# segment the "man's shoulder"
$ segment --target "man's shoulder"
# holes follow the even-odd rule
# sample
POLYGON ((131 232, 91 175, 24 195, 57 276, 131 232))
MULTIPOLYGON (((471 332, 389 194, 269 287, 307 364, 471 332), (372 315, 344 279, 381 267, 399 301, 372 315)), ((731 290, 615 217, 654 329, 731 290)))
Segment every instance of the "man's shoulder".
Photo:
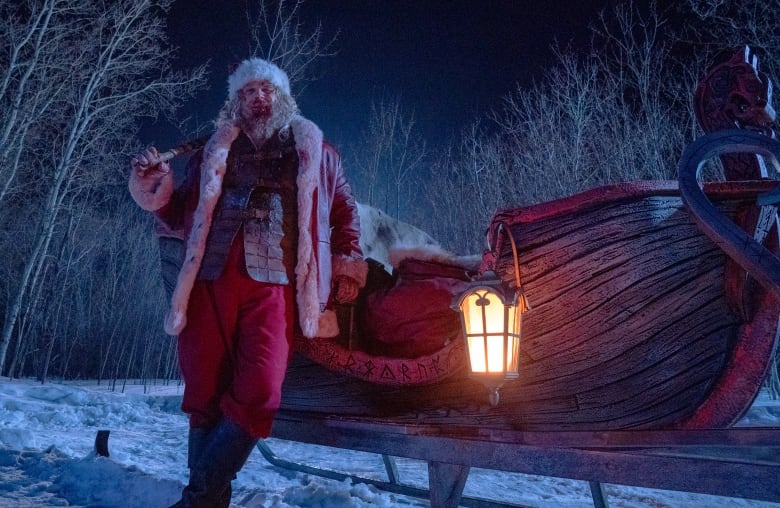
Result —
POLYGON ((291 126, 297 122, 299 126, 297 128, 302 130, 311 129, 319 133, 323 137, 322 142, 323 150, 329 151, 337 154, 340 153, 339 149, 332 143, 328 140, 324 138, 324 135, 319 127, 313 121, 306 118, 299 114, 294 116, 290 123, 291 126))
POLYGON ((340 155, 339 149, 334 145, 332 143, 325 139, 324 138, 322 143, 323 151, 323 152, 327 152, 337 156, 340 155))
POLYGON ((296 144, 302 145, 308 150, 314 150, 320 147, 324 151, 337 155, 339 154, 338 149, 324 138, 323 132, 314 122, 300 115, 296 115, 290 120, 290 125, 293 131, 296 142, 296 144))
POLYGON ((322 135, 321 129, 311 120, 299 114, 295 114, 290 120, 289 124, 295 133, 309 136, 318 134, 322 135))

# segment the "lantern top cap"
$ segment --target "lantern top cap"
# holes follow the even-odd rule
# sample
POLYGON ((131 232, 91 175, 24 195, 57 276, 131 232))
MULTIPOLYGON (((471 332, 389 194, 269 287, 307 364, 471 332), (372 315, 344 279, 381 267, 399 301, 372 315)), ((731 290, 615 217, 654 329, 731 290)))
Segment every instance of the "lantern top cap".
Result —
POLYGON ((517 305, 518 291, 508 288, 493 270, 488 270, 481 273, 480 276, 469 282, 466 288, 461 294, 457 302, 457 307, 461 306, 468 297, 475 294, 481 290, 487 292, 497 295, 505 305, 517 305))

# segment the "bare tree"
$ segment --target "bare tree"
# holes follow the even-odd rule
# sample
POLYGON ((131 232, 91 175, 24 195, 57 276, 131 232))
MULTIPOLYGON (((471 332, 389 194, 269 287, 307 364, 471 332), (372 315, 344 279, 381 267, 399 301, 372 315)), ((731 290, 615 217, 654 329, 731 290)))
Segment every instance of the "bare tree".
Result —
POLYGON ((395 218, 410 221, 410 204, 414 202, 417 189, 422 180, 420 173, 427 168, 425 163, 429 154, 425 140, 416 133, 414 114, 403 112, 399 98, 372 103, 368 125, 362 136, 359 148, 354 151, 354 159, 350 165, 357 173, 354 183, 356 193, 363 202, 382 209, 395 218))
POLYGON ((313 30, 306 29, 300 19, 300 11, 305 2, 301 0, 263 0, 257 3, 257 13, 247 6, 247 19, 249 25, 252 45, 249 54, 260 56, 275 63, 287 73, 291 83, 295 83, 302 87, 308 82, 315 79, 312 69, 313 64, 327 57, 331 57, 336 54, 333 47, 338 35, 337 33, 330 38, 326 38, 322 23, 318 22, 313 30))
MULTIPOLYGON (((120 168, 119 159, 137 119, 154 111, 171 111, 203 83, 204 68, 185 74, 172 72, 168 63, 171 50, 165 47, 163 16, 170 6, 170 0, 118 1, 95 3, 48 2, 42 7, 51 9, 50 22, 39 28, 48 58, 34 59, 30 56, 19 60, 21 65, 40 66, 39 61, 58 61, 56 68, 47 67, 37 85, 44 88, 25 93, 23 102, 25 111, 41 110, 25 101, 49 100, 55 93, 56 113, 47 118, 48 136, 28 138, 21 146, 24 151, 47 155, 33 160, 46 179, 37 221, 19 278, 8 304, 8 310, 0 338, 0 372, 4 366, 7 351, 25 301, 42 282, 42 276, 56 233, 68 211, 69 198, 94 186, 112 183, 112 174, 105 171, 106 166, 120 168)), ((123 174, 118 171, 113 174, 114 182, 123 174)))
POLYGON ((0 102, 3 112, 0 118, 0 174, 2 178, 0 189, 0 205, 12 188, 18 175, 23 168, 26 141, 40 123, 48 109, 54 104, 63 88, 63 81, 55 79, 58 75, 57 46, 66 42, 67 31, 56 28, 56 16, 66 13, 69 9, 65 0, 46 0, 31 5, 28 13, 21 5, 1 4, 0 11, 0 33, 4 43, 1 47, 6 64, 0 78, 0 102))
POLYGON ((430 178, 423 186, 426 204, 431 210, 428 230, 446 249, 459 254, 473 254, 482 252, 484 245, 484 228, 490 216, 499 205, 507 189, 505 183, 497 179, 495 168, 504 167, 501 145, 484 132, 478 121, 463 131, 459 145, 449 145, 430 166, 430 178))
MULTIPOLYGON (((595 28, 591 51, 584 54, 556 47, 557 64, 531 86, 519 87, 506 97, 502 109, 488 113, 489 124, 465 130, 459 149, 449 151, 446 166, 437 165, 436 181, 429 184, 431 204, 442 201, 440 189, 448 185, 437 178, 455 178, 461 193, 449 212, 459 217, 468 208, 466 219, 485 225, 496 209, 536 203, 557 198, 610 182, 641 179, 666 179, 674 174, 677 158, 683 147, 689 118, 688 102, 683 102, 670 54, 675 35, 669 28, 666 18, 651 7, 650 12, 641 12, 630 1, 601 16, 595 28)), ((448 233, 451 238, 463 238, 463 231, 482 233, 474 226, 462 225, 454 219, 444 221, 461 230, 448 233)), ((481 234, 467 242, 475 248, 482 244, 481 234)), ((435 220, 440 221, 447 210, 441 210, 435 220)))
POLYGON ((764 63, 770 75, 776 74, 780 69, 777 62, 780 61, 780 0, 747 0, 736 2, 721 0, 686 0, 676 4, 678 11, 687 22, 684 26, 685 43, 695 47, 711 61, 713 55, 725 49, 735 48, 747 44, 765 54, 764 63))

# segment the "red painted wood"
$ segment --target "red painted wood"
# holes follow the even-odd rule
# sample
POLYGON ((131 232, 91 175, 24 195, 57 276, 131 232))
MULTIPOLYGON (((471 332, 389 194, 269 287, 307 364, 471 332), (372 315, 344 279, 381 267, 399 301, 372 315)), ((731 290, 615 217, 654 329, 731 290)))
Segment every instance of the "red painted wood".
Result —
POLYGON ((705 401, 688 417, 678 423, 676 428, 720 428, 732 426, 749 408, 763 384, 770 366, 767 358, 771 359, 776 340, 778 316, 778 298, 765 292, 758 306, 758 312, 753 321, 744 325, 741 336, 741 340, 737 342, 722 373, 705 401))
POLYGON ((308 339, 298 337, 295 342, 295 350, 310 359, 330 370, 347 376, 377 384, 396 386, 409 386, 424 385, 438 382, 451 376, 466 368, 467 362, 464 342, 457 340, 451 340, 439 351, 412 359, 378 356, 356 349, 348 349, 343 343, 333 339, 308 339))

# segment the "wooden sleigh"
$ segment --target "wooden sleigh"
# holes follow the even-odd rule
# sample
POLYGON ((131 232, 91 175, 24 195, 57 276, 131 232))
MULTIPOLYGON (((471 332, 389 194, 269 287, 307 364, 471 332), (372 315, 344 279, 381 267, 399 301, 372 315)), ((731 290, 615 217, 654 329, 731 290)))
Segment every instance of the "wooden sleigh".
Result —
POLYGON ((518 379, 504 384, 499 405, 490 408, 485 388, 468 377, 463 338, 452 337, 438 351, 415 358, 382 357, 349 347, 345 339, 297 339, 296 357, 287 373, 280 412, 273 429, 273 437, 383 454, 388 481, 363 478, 287 461, 274 455, 266 443, 258 445, 265 458, 277 466, 332 478, 365 482, 393 492, 426 497, 434 507, 503 507, 516 505, 462 496, 471 467, 588 480, 595 507, 608 506, 601 482, 759 499, 780 502, 780 430, 731 427, 752 404, 768 372, 777 340, 780 311, 780 264, 777 245, 776 181, 730 181, 699 185, 697 178, 701 161, 729 152, 759 153, 770 160, 780 158, 780 144, 760 134, 736 130, 707 135, 686 149, 681 162, 680 182, 635 182, 607 186, 548 203, 496 212, 488 231, 493 250, 483 258, 483 266, 494 268, 506 285, 514 284, 514 255, 504 234, 511 234, 516 243, 523 290, 532 308, 525 318, 518 379), (393 455, 428 461, 429 490, 403 484, 398 478, 393 455))
POLYGON ((488 228, 490 251, 483 257, 481 270, 493 269, 508 288, 516 288, 515 262, 531 311, 524 316, 524 333, 520 346, 519 377, 502 388, 500 405, 488 409, 484 387, 469 379, 464 341, 451 329, 448 336, 430 337, 440 348, 401 358, 375 355, 370 348, 350 348, 346 340, 296 340, 297 357, 287 374, 282 403, 287 410, 389 421, 480 425, 525 431, 587 429, 726 428, 738 420, 753 401, 767 373, 776 341, 780 311, 780 270, 778 266, 777 214, 771 195, 777 181, 768 180, 765 161, 777 163, 779 143, 772 139, 771 85, 748 46, 743 47, 712 67, 697 89, 694 102, 699 123, 708 134, 687 148, 679 163, 679 182, 647 181, 610 185, 547 203, 496 212, 488 228), (699 185, 701 165, 718 156, 723 164, 725 181, 699 185), (510 245, 517 246, 517 260, 510 245))
MULTIPOLYGON (((489 230, 494 251, 482 262, 491 265, 508 286, 514 284, 512 250, 497 231, 508 231, 516 241, 523 289, 532 309, 524 318, 524 335, 520 345, 520 376, 502 387, 500 405, 489 409, 484 387, 469 379, 463 339, 452 335, 439 351, 415 358, 386 358, 350 348, 343 339, 296 340, 297 358, 288 371, 283 394, 283 407, 288 410, 391 421, 482 425, 498 428, 532 430, 658 428, 725 428, 737 421, 752 403, 768 371, 776 339, 780 291, 757 284, 741 264, 752 249, 776 258, 756 241, 730 249, 746 253, 734 260, 697 223, 714 219, 693 215, 686 205, 694 193, 686 177, 680 185, 674 182, 639 182, 612 185, 540 205, 501 211, 494 216, 489 230)), ((757 211, 756 198, 773 190, 776 181, 711 183, 702 192, 725 221, 757 211)), ((768 154, 778 150, 760 135, 736 131, 700 142, 717 148, 749 146, 768 154)), ((765 268, 752 266, 750 272, 765 280, 765 268)), ((763 283, 780 284, 780 270, 763 283)), ((774 220, 768 243, 777 244, 774 220)))
POLYGON ((707 135, 687 148, 680 162, 679 182, 637 182, 607 186, 549 203, 497 212, 490 224, 489 242, 494 248, 483 259, 483 268, 493 268, 508 286, 515 284, 515 255, 502 234, 507 232, 519 247, 517 258, 524 293, 533 309, 525 317, 518 379, 503 386, 499 406, 488 407, 485 389, 467 376, 464 341, 452 337, 437 351, 414 358, 377 357, 334 340, 296 341, 297 357, 288 372, 283 391, 283 406, 273 427, 273 437, 382 454, 387 470, 387 481, 359 477, 279 459, 264 442, 258 446, 266 460, 279 467, 342 480, 349 478, 393 492, 428 498, 432 507, 505 507, 517 505, 463 495, 471 467, 587 480, 595 508, 609 506, 602 482, 780 502, 780 430, 773 428, 738 428, 732 427, 753 402, 768 371, 777 342, 780 307, 776 181, 769 181, 760 155, 777 165, 780 145, 765 135, 773 119, 769 81, 759 70, 748 47, 710 71, 696 92, 697 115, 707 135), (393 456, 420 459, 428 463, 428 490, 402 483, 393 456), (703 161, 720 155, 726 181, 699 185, 703 161), (735 125, 756 127, 762 134, 726 129, 735 125))

